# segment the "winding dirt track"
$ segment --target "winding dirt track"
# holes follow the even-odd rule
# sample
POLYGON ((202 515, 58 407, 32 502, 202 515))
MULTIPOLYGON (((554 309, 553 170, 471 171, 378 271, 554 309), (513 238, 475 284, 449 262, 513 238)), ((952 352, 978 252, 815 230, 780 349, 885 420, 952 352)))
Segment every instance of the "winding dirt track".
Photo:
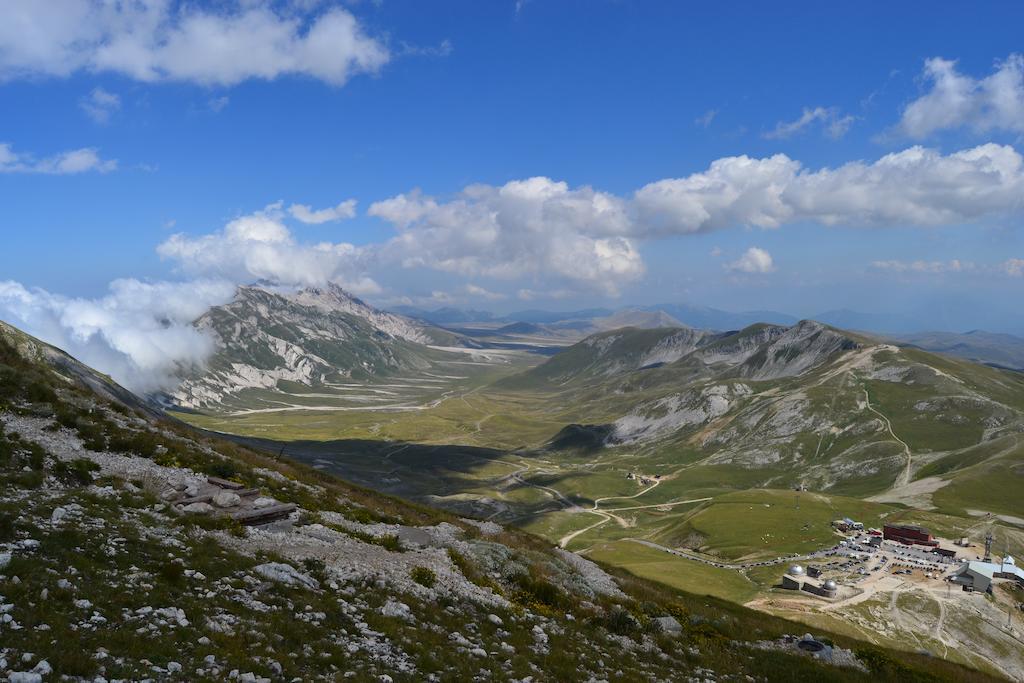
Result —
POLYGON ((867 409, 879 416, 884 422, 891 437, 903 446, 906 462, 905 468, 896 479, 890 489, 894 489, 907 486, 910 482, 912 462, 912 454, 909 445, 897 436, 894 431, 891 422, 887 416, 872 406, 870 400, 868 391, 864 389, 865 404, 867 409))

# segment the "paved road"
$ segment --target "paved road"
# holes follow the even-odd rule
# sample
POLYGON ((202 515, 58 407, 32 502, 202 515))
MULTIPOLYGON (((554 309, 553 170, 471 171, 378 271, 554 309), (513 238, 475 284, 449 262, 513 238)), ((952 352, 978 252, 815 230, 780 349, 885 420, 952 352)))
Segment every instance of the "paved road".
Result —
POLYGON ((625 540, 634 542, 681 557, 715 567, 719 568, 736 570, 764 566, 768 566, 785 563, 801 558, 810 558, 823 557, 830 551, 818 551, 814 553, 784 556, 762 561, 747 563, 728 563, 716 561, 683 551, 671 548, 643 539, 630 538, 625 540))

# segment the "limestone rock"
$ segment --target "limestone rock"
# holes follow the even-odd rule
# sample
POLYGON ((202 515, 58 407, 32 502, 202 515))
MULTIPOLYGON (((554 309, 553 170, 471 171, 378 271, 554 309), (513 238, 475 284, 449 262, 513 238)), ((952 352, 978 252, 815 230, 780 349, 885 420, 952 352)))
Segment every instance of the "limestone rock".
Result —
POLYGON ((292 566, 282 563, 271 562, 262 564, 255 567, 254 571, 262 577, 266 579, 276 581, 293 586, 303 586, 309 588, 318 588, 319 584, 315 579, 297 570, 292 566))
POLYGON ((236 493, 229 491, 222 491, 214 496, 213 501, 214 505, 221 508, 229 508, 238 506, 242 500, 236 493))

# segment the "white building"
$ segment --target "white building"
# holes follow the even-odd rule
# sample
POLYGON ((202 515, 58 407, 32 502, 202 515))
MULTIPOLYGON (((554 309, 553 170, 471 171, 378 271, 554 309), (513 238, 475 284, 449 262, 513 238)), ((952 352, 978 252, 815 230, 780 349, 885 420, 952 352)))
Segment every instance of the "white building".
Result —
POLYGON ((1016 580, 1019 584, 1024 585, 1024 570, 1016 566, 1014 558, 1007 556, 1002 563, 971 561, 965 562, 958 570, 953 578, 954 582, 970 587, 974 590, 983 592, 989 589, 994 578, 1016 580))

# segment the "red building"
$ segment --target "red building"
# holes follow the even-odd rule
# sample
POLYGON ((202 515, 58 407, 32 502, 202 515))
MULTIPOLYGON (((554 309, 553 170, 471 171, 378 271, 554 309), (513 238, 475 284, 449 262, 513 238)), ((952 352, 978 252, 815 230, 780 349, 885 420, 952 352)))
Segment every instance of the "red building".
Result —
POLYGON ((913 525, 892 525, 886 524, 883 529, 883 537, 887 540, 896 541, 908 545, 923 545, 933 547, 938 546, 938 542, 934 540, 929 530, 919 526, 913 525))

